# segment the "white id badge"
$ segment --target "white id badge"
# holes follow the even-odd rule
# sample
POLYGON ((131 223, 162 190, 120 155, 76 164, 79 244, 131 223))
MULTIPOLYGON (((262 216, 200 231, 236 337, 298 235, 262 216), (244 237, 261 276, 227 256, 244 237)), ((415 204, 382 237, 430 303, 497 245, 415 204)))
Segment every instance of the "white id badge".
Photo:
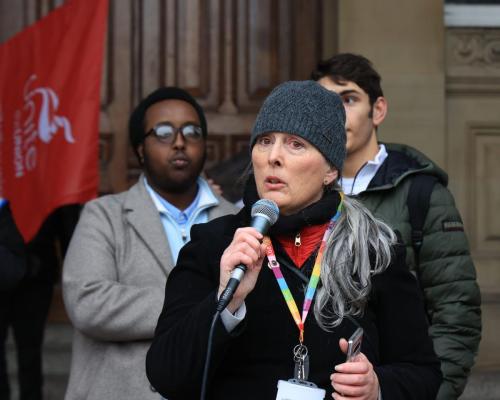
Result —
POLYGON ((279 380, 278 383, 278 391, 277 395, 276 400, 324 400, 326 392, 324 389, 317 388, 315 384, 305 381, 301 381, 294 379, 290 379, 289 381, 279 380))

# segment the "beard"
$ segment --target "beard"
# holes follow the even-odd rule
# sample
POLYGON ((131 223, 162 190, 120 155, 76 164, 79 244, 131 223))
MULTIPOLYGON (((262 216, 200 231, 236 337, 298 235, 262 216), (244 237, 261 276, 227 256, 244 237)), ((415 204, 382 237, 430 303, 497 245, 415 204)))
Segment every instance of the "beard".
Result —
POLYGON ((155 165, 145 153, 144 160, 143 169, 148 181, 156 191, 174 194, 182 194, 190 191, 193 187, 197 185, 197 180, 202 171, 206 157, 206 152, 204 152, 202 159, 194 161, 187 168, 179 169, 171 166, 167 167, 155 165))
POLYGON ((199 174, 194 174, 185 179, 173 180, 168 178, 155 175, 150 175, 146 173, 147 179, 151 184, 157 191, 169 193, 174 194, 182 194, 188 192, 192 187, 196 185, 199 174))

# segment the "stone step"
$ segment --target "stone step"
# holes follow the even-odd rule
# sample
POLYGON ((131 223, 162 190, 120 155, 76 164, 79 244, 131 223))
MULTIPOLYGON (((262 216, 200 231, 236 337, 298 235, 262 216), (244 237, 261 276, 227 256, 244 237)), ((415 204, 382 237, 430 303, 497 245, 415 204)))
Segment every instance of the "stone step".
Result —
POLYGON ((473 370, 465 390, 462 396, 460 396, 460 400, 500 400, 500 370, 496 369, 490 370, 473 370))

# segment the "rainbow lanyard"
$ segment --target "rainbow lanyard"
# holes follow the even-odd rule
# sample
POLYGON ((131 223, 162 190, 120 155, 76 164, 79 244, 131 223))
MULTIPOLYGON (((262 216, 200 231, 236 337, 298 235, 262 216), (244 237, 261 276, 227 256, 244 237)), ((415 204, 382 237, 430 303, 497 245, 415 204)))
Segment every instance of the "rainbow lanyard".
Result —
POLYGON ((282 273, 280 266, 276 258, 273 246, 269 237, 264 237, 263 243, 267 245, 266 254, 269 262, 268 265, 273 272, 278 283, 284 298, 300 333, 298 338, 302 345, 304 338, 304 325, 319 281, 321 266, 324 250, 328 237, 332 231, 341 214, 341 210, 343 202, 343 193, 339 192, 341 199, 336 213, 330 221, 323 237, 309 282, 304 301, 301 318, 298 308, 291 292, 282 273))

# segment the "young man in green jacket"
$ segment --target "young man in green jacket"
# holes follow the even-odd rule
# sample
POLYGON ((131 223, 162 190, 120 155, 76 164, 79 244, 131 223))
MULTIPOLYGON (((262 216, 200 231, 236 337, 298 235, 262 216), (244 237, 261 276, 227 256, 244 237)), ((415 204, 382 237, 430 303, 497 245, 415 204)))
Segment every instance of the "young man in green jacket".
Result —
POLYGON ((400 232, 407 249, 407 262, 418 278, 425 300, 430 324, 429 333, 433 340, 436 353, 441 361, 444 379, 437 400, 457 399, 463 391, 477 352, 481 334, 480 292, 476 280, 476 275, 462 221, 451 194, 447 188, 448 175, 424 155, 411 147, 399 144, 384 144, 377 141, 377 129, 386 116, 388 106, 380 85, 381 79, 369 60, 361 56, 345 53, 320 62, 312 74, 312 78, 328 89, 336 92, 342 97, 346 111, 347 155, 343 170, 342 185, 344 192, 361 200, 374 214, 400 232), (412 241, 412 227, 408 203, 416 194, 408 195, 412 182, 421 175, 428 175, 423 180, 432 187, 428 201, 416 199, 417 211, 425 216, 420 240, 412 241), (429 206, 428 211, 422 208, 427 202, 429 206))

